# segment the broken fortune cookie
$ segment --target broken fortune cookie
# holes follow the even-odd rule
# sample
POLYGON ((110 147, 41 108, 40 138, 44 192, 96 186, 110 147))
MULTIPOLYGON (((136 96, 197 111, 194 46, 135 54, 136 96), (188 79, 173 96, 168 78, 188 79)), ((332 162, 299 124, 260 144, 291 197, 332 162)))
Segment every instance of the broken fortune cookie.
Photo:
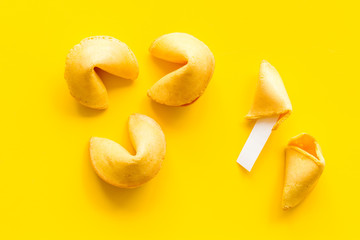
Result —
POLYGON ((275 129, 290 115, 292 110, 292 106, 288 95, 284 85, 281 77, 275 67, 265 60, 261 61, 259 79, 257 86, 253 103, 251 108, 249 112, 246 117, 248 119, 257 119, 269 117, 279 116, 277 121, 273 128, 275 129))
POLYGON ((319 145, 313 137, 308 134, 304 133, 291 139, 286 149, 285 175, 282 202, 283 209, 287 209, 292 208, 298 205, 309 193, 315 186, 323 171, 325 166, 325 162, 319 145))
POLYGON ((243 148, 237 160, 237 162, 247 170, 250 172, 254 164, 272 131, 274 130, 291 114, 292 106, 286 90, 281 77, 277 70, 267 61, 263 60, 261 63, 260 68, 259 80, 256 88, 255 97, 251 108, 246 117, 248 119, 253 119, 257 120, 252 131, 243 148))

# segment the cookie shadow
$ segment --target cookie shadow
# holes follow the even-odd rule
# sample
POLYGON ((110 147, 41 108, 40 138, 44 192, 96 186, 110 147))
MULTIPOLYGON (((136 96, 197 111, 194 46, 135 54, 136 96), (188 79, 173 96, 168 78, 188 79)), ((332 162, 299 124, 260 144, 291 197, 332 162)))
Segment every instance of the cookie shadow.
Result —
POLYGON ((105 182, 101 179, 98 176, 97 179, 102 190, 104 194, 107 198, 112 204, 113 205, 119 208, 130 208, 133 206, 134 200, 140 196, 146 187, 146 185, 144 186, 139 187, 131 189, 125 189, 116 187, 109 184, 105 182))
POLYGON ((106 110, 94 109, 90 108, 85 106, 81 104, 75 100, 76 107, 77 113, 83 117, 95 117, 100 115, 104 113, 105 111, 106 110))
POLYGON ((191 113, 191 106, 182 106, 176 107, 160 104, 150 99, 149 98, 151 108, 155 113, 157 115, 161 118, 161 121, 168 124, 168 123, 173 124, 181 122, 183 117, 184 117, 189 114, 190 111, 191 113))

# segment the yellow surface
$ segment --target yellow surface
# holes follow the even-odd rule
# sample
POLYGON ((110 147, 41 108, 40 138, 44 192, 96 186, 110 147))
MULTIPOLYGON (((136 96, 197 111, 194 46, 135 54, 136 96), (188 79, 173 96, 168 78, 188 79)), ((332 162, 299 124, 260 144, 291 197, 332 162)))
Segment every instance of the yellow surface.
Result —
POLYGON ((319 239, 324 236, 353 239, 358 235, 360 164, 358 149, 360 130, 356 125, 360 120, 359 110, 359 5, 358 1, 212 1, 83 1, 15 1, 0 1, 1 41, 0 73, 2 80, 0 99, 2 106, 0 176, 0 239, 248 239, 252 238, 303 239, 319 239), (90 164, 88 146, 90 136, 107 137, 130 149, 126 121, 133 111, 151 116, 162 126, 167 140, 167 155, 160 172, 152 181, 138 189, 123 190, 110 186, 98 178, 90 164), (70 95, 63 77, 66 56, 69 50, 82 39, 93 35, 110 35, 126 43, 136 55, 140 69, 139 78, 135 82, 119 80, 105 74, 105 84, 109 93, 110 108, 105 111, 92 110, 79 105, 70 95), (208 45, 214 54, 216 62, 214 76, 203 96, 191 106, 180 108, 167 107, 153 103, 145 93, 157 80, 178 67, 150 57, 148 49, 152 41, 163 34, 176 31, 186 32, 195 36, 208 45), (293 113, 272 135, 250 174, 237 165, 236 159, 254 124, 244 119, 250 107, 262 58, 268 60, 281 74, 293 105, 293 113), (326 164, 324 172, 314 190, 303 203, 292 211, 284 212, 281 207, 285 147, 289 139, 301 132, 308 132, 316 138, 322 148, 326 164))

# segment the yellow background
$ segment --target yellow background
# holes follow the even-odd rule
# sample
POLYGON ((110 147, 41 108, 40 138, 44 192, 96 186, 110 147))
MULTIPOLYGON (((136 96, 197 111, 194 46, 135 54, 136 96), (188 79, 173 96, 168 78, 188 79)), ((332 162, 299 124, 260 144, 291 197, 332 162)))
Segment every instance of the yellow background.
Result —
POLYGON ((314 239, 325 236, 354 238, 359 236, 360 166, 359 153, 359 55, 359 3, 355 1, 186 1, 158 1, 4 1, 0 2, 1 37, 0 41, 1 111, 0 206, 0 239, 264 239, 314 239), (167 154, 160 173, 149 183, 137 189, 121 190, 106 184, 97 177, 90 165, 87 142, 91 136, 111 138, 131 150, 127 129, 127 117, 134 112, 143 113, 155 119, 162 127, 167 139, 167 154), (140 75, 134 82, 116 79, 106 74, 102 76, 109 93, 110 107, 105 111, 96 111, 80 106, 70 95, 63 77, 65 58, 69 50, 82 39, 94 35, 110 35, 126 43, 134 52, 139 63, 140 75), (204 95, 191 106, 179 108, 166 107, 152 102, 146 95, 146 91, 160 78, 178 67, 155 59, 149 55, 148 48, 152 41, 163 34, 172 32, 185 32, 193 35, 207 44, 214 54, 216 61, 215 73, 204 95), (276 67, 281 74, 293 105, 293 114, 273 133, 255 165, 252 172, 248 173, 236 164, 236 159, 254 124, 244 119, 252 101, 261 59, 266 59, 276 67), (289 138, 306 131, 316 137, 322 148, 326 162, 325 170, 317 186, 304 202, 293 211, 283 212, 280 205, 284 164, 284 149, 289 138))

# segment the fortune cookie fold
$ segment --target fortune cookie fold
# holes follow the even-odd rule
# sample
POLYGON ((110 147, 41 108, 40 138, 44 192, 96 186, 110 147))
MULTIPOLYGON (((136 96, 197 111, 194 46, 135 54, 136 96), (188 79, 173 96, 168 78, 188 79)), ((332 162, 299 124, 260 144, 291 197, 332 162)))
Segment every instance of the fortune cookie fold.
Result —
POLYGON ((155 83, 148 91, 148 96, 156 102, 170 106, 182 106, 190 104, 197 100, 204 92, 214 72, 215 62, 213 54, 205 44, 196 38, 186 33, 171 33, 162 36, 155 40, 150 47, 149 52, 155 57, 167 61, 185 65, 168 74, 155 83))
POLYGON ((325 167, 325 162, 319 145, 313 137, 305 133, 304 133, 294 137, 290 140, 286 149, 285 175, 282 202, 283 209, 288 209, 297 206, 309 193, 315 186, 325 167))
POLYGON ((261 63, 260 68, 259 80, 257 86, 254 99, 253 104, 246 118, 251 119, 257 119, 266 117, 270 117, 279 115, 279 119, 272 129, 276 129, 279 125, 282 122, 289 116, 292 110, 292 106, 284 85, 280 75, 276 69, 267 61, 263 60, 261 63))
POLYGON ((105 87, 102 81, 99 77, 95 69, 98 68, 109 73, 125 79, 136 79, 139 73, 138 64, 134 54, 133 53, 126 44, 112 37, 106 36, 96 36, 84 39, 72 48, 67 56, 64 76, 67 82, 71 95, 81 104, 90 108, 99 109, 106 109, 108 106, 108 95, 105 87))
POLYGON ((141 114, 134 114, 129 117, 129 132, 131 141, 136 151, 135 155, 130 154, 127 150, 117 143, 106 138, 92 137, 90 141, 90 156, 93 167, 98 176, 106 182, 115 186, 123 188, 132 188, 137 187, 145 183, 154 177, 158 172, 165 157, 166 147, 165 137, 159 125, 151 118, 141 114))

